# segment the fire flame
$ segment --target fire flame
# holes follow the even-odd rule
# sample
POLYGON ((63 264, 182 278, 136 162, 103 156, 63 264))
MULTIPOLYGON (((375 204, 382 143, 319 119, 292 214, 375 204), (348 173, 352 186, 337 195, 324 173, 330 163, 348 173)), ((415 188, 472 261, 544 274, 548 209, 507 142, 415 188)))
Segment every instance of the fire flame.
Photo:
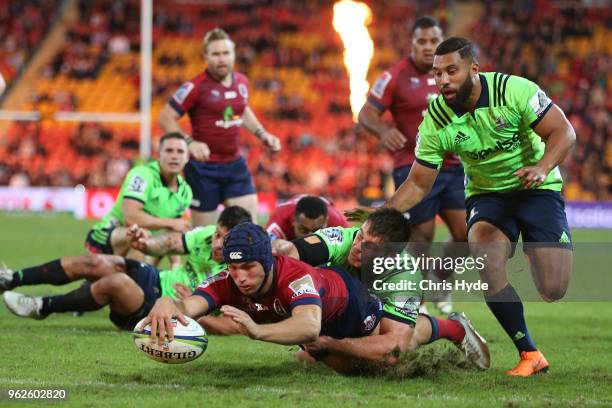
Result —
POLYGON ((359 111, 366 101, 369 85, 366 78, 370 62, 373 56, 374 45, 367 28, 371 21, 372 14, 369 6, 363 3, 350 0, 343 0, 334 4, 333 27, 340 36, 345 48, 344 55, 344 63, 349 74, 350 84, 350 103, 354 121, 356 122, 359 111))

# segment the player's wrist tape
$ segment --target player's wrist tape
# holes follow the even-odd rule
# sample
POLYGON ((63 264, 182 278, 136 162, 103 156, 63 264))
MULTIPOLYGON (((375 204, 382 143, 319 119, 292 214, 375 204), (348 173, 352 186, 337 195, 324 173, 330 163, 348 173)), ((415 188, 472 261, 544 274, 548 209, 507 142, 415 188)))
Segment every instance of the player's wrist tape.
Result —
POLYGON ((253 133, 259 138, 261 139, 266 131, 265 130, 262 126, 258 126, 254 131, 253 133))

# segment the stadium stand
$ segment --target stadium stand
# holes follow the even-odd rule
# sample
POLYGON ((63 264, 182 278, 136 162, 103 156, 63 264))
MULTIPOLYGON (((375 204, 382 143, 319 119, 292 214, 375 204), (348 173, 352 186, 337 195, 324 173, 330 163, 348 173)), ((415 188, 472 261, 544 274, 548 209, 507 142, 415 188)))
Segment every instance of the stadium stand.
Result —
MULTIPOLYGON (((250 136, 244 136, 245 150, 259 191, 275 193, 280 199, 304 192, 327 195, 340 206, 354 196, 367 205, 382 198, 392 167, 390 156, 372 139, 353 126, 348 101, 349 90, 342 58, 342 44, 331 26, 332 10, 326 0, 303 2, 280 1, 233 5, 198 5, 193 2, 165 2, 156 7, 154 21, 153 113, 155 127, 159 111, 179 84, 202 70, 201 41, 204 32, 221 24, 237 42, 237 69, 246 73, 251 81, 250 105, 262 117, 264 124, 283 140, 284 150, 273 158, 250 136)), ((611 48, 606 17, 596 10, 578 8, 574 15, 546 0, 520 2, 517 13, 514 3, 486 2, 484 18, 470 29, 481 48, 482 68, 521 74, 539 82, 566 111, 579 135, 578 148, 564 166, 568 199, 597 200, 611 199, 612 144, 608 138, 610 126, 609 73, 611 48)), ((35 96, 20 108, 44 112, 71 111, 135 112, 138 108, 139 56, 139 10, 137 1, 79 1, 79 19, 69 31, 61 52, 45 67, 35 88, 35 96)), ((81 124, 53 123, 45 114, 41 123, 14 124, 0 141, 0 184, 116 186, 138 152, 138 126, 131 124, 81 124)), ((410 16, 431 12, 450 25, 453 14, 445 1, 428 3, 371 2, 374 18, 372 28, 376 50, 370 73, 370 81, 408 50, 406 22, 410 16)), ((30 36, 25 29, 15 30, 18 43, 27 43, 30 36)), ((10 2, 12 9, 28 8, 29 1, 10 2)), ((6 14, 7 5, 0 12, 6 14)))

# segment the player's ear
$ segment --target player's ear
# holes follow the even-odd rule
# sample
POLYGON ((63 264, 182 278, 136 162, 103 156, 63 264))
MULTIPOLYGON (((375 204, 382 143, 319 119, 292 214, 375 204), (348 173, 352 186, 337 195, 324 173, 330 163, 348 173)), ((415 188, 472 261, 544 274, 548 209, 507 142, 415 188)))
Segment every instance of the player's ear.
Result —
POLYGON ((471 67, 471 71, 472 75, 476 76, 479 72, 479 66, 478 62, 472 62, 471 67))

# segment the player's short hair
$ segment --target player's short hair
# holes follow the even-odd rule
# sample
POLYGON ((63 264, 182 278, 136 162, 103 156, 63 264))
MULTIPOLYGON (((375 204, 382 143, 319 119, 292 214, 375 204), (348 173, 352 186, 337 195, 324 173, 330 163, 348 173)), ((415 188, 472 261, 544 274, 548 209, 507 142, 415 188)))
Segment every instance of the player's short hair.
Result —
POLYGON ((235 226, 241 223, 246 222, 251 222, 252 220, 251 214, 245 209, 242 207, 234 205, 226 207, 221 213, 217 222, 220 225, 224 227, 229 230, 235 226))
POLYGON ((203 52, 206 53, 209 45, 213 42, 219 40, 223 40, 227 39, 233 42, 227 32, 221 28, 217 27, 205 33, 203 40, 203 52))
POLYGON ((435 17, 427 15, 426 15, 416 19, 413 24, 412 27, 411 33, 415 34, 413 33, 418 29, 425 29, 435 27, 442 29, 439 22, 435 17))
POLYGON ((164 142, 170 139, 178 139, 184 141, 186 144, 186 139, 182 133, 178 132, 171 132, 164 134, 160 139, 159 144, 161 148, 164 142))
POLYGON ((310 219, 315 219, 321 216, 326 217, 328 213, 327 206, 325 202, 319 197, 313 196, 305 196, 298 201, 296 205, 295 214, 296 219, 301 213, 305 216, 310 219))
POLYGON ((472 42, 465 38, 459 37, 450 37, 438 45, 433 55, 445 55, 454 52, 459 52, 461 59, 467 59, 472 62, 476 62, 476 56, 473 44, 472 42))
POLYGON ((394 242, 405 242, 409 241, 411 233, 411 226, 409 220, 399 211, 395 209, 386 207, 382 207, 373 212, 368 218, 367 221, 369 224, 368 234, 381 238, 387 243, 394 242))

